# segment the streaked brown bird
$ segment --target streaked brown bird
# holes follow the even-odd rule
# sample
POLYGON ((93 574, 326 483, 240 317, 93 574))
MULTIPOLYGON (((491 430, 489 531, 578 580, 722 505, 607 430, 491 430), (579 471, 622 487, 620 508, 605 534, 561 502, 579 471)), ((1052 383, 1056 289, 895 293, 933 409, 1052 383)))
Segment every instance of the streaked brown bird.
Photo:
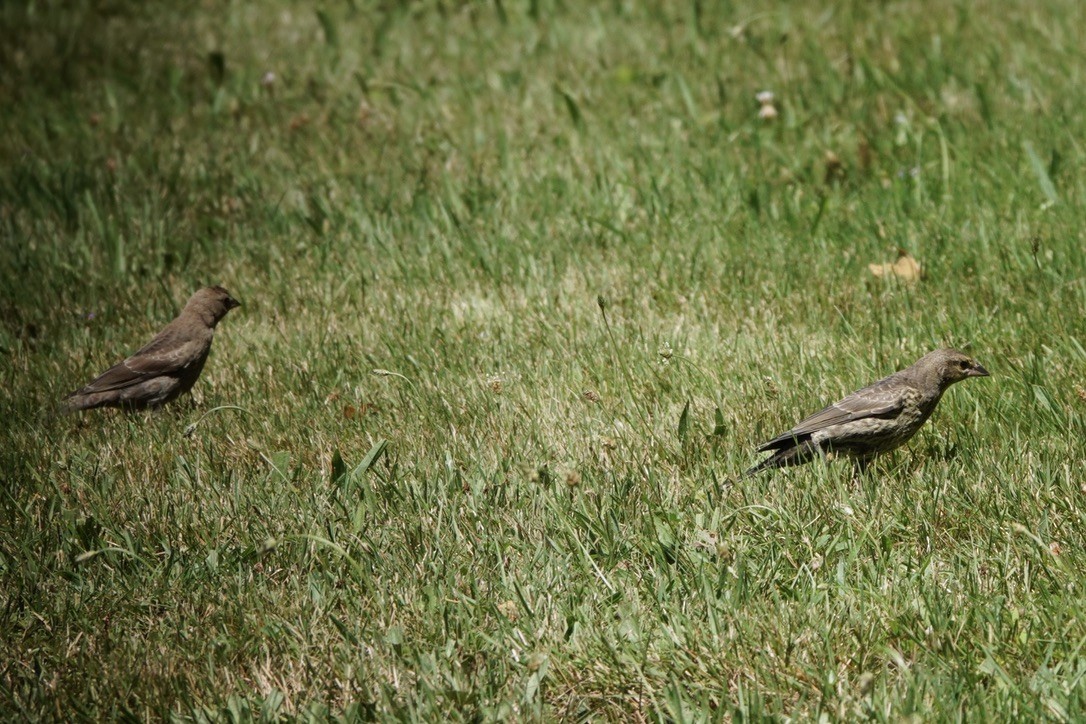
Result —
POLYGON ((794 427, 763 444, 758 451, 774 453, 744 473, 744 478, 767 469, 803 464, 829 454, 851 457, 860 472, 877 455, 894 449, 908 441, 928 419, 948 387, 957 382, 972 377, 988 376, 989 372, 972 358, 954 349, 938 349, 927 354, 911 366, 855 392, 800 422, 794 427))
POLYGON ((189 299, 181 313, 149 342, 130 357, 108 369, 84 387, 68 395, 63 404, 67 412, 104 407, 119 407, 131 410, 157 407, 170 402, 191 389, 199 377, 209 354, 216 324, 232 309, 241 305, 222 286, 211 286, 199 290, 189 299))

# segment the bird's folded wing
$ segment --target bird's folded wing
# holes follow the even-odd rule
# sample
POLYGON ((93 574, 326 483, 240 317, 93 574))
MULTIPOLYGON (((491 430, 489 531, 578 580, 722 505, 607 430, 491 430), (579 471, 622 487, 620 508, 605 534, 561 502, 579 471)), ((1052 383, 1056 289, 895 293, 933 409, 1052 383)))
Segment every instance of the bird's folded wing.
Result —
POLYGON ((776 437, 762 445, 758 450, 765 451, 778 448, 795 440, 807 437, 818 431, 834 425, 869 418, 886 418, 896 416, 904 407, 908 390, 893 378, 887 378, 855 392, 850 395, 803 420, 790 430, 776 437))
POLYGON ((157 376, 178 374, 198 358, 200 349, 203 345, 201 341, 192 339, 187 340, 179 339, 169 330, 164 330, 157 337, 130 357, 108 369, 83 388, 72 394, 82 394, 102 392, 128 387, 157 376))

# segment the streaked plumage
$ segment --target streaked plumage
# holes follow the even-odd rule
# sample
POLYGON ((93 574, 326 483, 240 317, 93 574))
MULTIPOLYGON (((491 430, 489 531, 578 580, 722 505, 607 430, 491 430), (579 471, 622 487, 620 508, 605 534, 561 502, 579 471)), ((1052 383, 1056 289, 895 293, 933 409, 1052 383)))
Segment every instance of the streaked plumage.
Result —
POLYGON ((766 469, 802 464, 828 453, 849 456, 862 466, 878 454, 892 450, 909 440, 926 421, 949 386, 968 377, 987 376, 988 371, 967 355, 952 349, 940 349, 927 354, 911 366, 857 391, 811 416, 759 447, 760 452, 774 452, 771 456, 743 474, 749 476, 766 469))
POLYGON ((65 412, 109 406, 136 409, 160 406, 173 400, 191 389, 199 377, 209 354, 215 327, 228 311, 240 305, 222 286, 213 286, 200 289, 189 299, 181 313, 147 344, 125 360, 108 369, 84 387, 68 395, 64 403, 65 412))

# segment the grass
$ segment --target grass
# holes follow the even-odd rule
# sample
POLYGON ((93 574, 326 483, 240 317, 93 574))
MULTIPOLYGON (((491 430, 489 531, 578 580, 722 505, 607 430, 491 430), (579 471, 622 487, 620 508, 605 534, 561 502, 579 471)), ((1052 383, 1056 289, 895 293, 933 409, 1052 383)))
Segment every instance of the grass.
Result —
POLYGON ((1086 708, 1086 545, 1083 502, 1086 271, 1082 6, 1074 2, 886 3, 492 3, 202 4, 191 6, 89 1, 0 5, 7 43, 0 45, 0 379, 0 471, 0 711, 6 719, 720 720, 725 719, 1079 719, 1086 708), (928 427, 856 485, 846 465, 816 465, 736 483, 758 444, 807 412, 944 344, 967 348, 994 374, 951 390, 928 427), (150 337, 197 287, 221 282, 246 305, 225 319, 193 400, 154 414, 53 415, 59 398, 150 337), (871 277, 866 265, 894 260, 901 248, 920 260, 925 276, 915 284, 871 277), (773 90, 777 118, 760 120, 757 92, 773 90))

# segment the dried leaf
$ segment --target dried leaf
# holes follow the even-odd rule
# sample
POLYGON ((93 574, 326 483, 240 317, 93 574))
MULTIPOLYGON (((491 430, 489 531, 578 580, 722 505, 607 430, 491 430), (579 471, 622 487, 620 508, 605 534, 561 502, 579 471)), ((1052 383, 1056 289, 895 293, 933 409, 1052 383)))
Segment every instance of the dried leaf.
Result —
POLYGON ((922 268, 915 258, 906 253, 902 253, 894 263, 868 264, 869 271, 876 277, 896 277, 907 282, 915 282, 922 276, 922 268))

